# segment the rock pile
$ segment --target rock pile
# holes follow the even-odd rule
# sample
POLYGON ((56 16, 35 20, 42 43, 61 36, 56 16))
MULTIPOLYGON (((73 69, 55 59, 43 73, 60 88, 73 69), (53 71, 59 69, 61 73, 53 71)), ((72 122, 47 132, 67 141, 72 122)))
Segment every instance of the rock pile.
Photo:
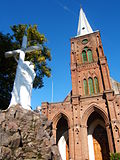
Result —
POLYGON ((19 105, 12 107, 5 111, 0 111, 0 160, 60 160, 60 157, 57 146, 55 145, 53 136, 52 135, 52 123, 49 121, 44 117, 38 113, 34 111, 29 111, 24 109, 19 105))

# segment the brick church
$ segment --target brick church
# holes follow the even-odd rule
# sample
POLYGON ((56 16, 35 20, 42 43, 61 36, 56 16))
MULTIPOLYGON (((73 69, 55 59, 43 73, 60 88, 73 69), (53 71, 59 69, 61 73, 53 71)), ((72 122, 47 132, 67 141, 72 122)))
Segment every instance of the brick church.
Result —
POLYGON ((42 114, 48 117, 49 120, 52 120, 53 124, 53 133, 55 141, 58 146, 62 159, 63 160, 109 160, 109 153, 120 152, 120 84, 110 77, 108 64, 106 58, 104 54, 103 48, 99 31, 93 31, 81 7, 80 12, 77 36, 71 38, 71 54, 70 52, 71 59, 71 71, 72 87, 72 91, 66 97, 63 102, 55 103, 50 103, 46 102, 42 103, 42 114))

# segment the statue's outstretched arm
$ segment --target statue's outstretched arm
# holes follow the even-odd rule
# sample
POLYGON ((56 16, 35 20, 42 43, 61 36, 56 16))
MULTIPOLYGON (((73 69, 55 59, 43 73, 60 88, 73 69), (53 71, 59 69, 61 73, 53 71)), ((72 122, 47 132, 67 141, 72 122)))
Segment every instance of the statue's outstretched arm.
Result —
POLYGON ((25 52, 19 49, 18 49, 16 50, 5 52, 5 56, 6 58, 14 56, 15 59, 18 63, 17 55, 19 55, 19 60, 20 58, 23 62, 25 57, 25 52))

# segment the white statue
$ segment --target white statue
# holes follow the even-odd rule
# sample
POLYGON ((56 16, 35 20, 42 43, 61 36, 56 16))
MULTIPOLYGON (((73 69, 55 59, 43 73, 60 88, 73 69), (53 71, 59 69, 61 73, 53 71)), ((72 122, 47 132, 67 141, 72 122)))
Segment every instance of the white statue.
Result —
POLYGON ((11 101, 9 107, 13 105, 19 104, 24 108, 30 110, 31 108, 31 95, 33 84, 34 79, 36 74, 35 75, 34 66, 31 62, 27 61, 24 61, 25 57, 25 53, 28 52, 32 52, 34 50, 39 50, 42 48, 39 46, 34 46, 27 48, 26 49, 27 42, 27 38, 25 35, 23 38, 22 49, 15 50, 13 51, 9 51, 5 53, 6 58, 7 57, 14 56, 15 58, 18 63, 17 67, 16 74, 15 78, 12 92, 12 96, 11 101), (16 56, 19 55, 19 59, 17 61, 16 56))

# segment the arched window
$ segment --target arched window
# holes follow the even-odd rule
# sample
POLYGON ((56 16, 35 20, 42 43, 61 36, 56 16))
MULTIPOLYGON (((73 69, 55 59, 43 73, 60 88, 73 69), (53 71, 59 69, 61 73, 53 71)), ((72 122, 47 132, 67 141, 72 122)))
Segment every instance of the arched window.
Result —
POLYGON ((92 51, 89 49, 87 51, 87 53, 88 61, 90 62, 94 62, 93 61, 92 51))
POLYGON ((92 78, 89 78, 88 80, 89 90, 89 94, 94 94, 94 91, 93 82, 92 78))
POLYGON ((83 63, 87 62, 87 61, 91 63, 92 61, 93 63, 93 57, 91 49, 90 48, 89 50, 87 46, 83 48, 85 49, 82 51, 82 57, 83 63))
POLYGON ((97 77, 95 77, 94 80, 95 92, 95 93, 99 93, 99 86, 97 77))
POLYGON ((84 49, 82 52, 82 57, 83 63, 87 62, 87 58, 86 51, 84 49))
POLYGON ((85 79, 83 80, 84 88, 84 94, 87 95, 88 95, 88 89, 87 80, 85 79))

